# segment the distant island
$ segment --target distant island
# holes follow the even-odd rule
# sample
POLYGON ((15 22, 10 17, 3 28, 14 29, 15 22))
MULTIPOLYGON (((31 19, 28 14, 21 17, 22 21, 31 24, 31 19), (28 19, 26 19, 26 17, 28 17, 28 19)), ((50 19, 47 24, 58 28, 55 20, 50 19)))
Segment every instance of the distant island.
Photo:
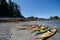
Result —
POLYGON ((56 16, 48 18, 49 19, 44 18, 40 18, 31 16, 32 17, 22 18, 18 17, 12 18, 14 17, 10 18, 11 17, 7 18, 0 18, 0 22, 15 22, 26 21, 38 21, 49 20, 60 20, 60 17, 56 16))
POLYGON ((52 16, 48 18, 40 18, 32 16, 28 17, 27 16, 26 20, 30 20, 32 21, 36 20, 34 21, 39 20, 60 20, 60 17, 56 16, 52 16))

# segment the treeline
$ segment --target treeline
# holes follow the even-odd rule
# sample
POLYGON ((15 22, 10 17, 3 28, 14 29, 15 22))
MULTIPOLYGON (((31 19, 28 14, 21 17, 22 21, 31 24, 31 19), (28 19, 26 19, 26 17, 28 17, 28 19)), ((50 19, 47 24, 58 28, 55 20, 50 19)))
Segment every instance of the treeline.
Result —
POLYGON ((10 0, 7 2, 5 1, 7 0, 0 0, 0 17, 15 17, 24 18, 24 15, 23 17, 21 13, 18 5, 10 0))
MULTIPOLYGON (((51 16, 48 18, 47 19, 60 19, 60 17, 59 16, 51 16)), ((34 16, 27 17, 28 19, 32 19, 35 18, 35 19, 39 19, 38 17, 34 17, 34 16)), ((42 18, 42 19, 46 19, 46 18, 42 18)), ((40 19, 41 19, 41 18, 40 19)))
POLYGON ((25 18, 28 20, 33 20, 31 21, 36 20, 56 20, 54 19, 59 20, 60 20, 60 17, 58 16, 51 16, 48 18, 40 18, 32 16, 25 18))
POLYGON ((60 19, 60 17, 58 16, 52 16, 48 19, 60 19))

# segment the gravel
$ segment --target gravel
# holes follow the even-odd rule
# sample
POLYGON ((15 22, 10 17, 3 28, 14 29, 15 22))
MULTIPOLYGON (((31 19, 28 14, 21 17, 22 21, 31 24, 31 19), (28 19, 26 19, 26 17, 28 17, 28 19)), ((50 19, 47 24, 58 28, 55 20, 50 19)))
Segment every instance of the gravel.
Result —
MULTIPOLYGON (((35 38, 34 34, 31 34, 31 30, 26 29, 28 30, 19 30, 14 27, 18 26, 22 27, 20 26, 25 25, 29 24, 29 22, 20 22, 18 23, 0 23, 0 40, 36 40, 33 38, 35 38)), ((57 34, 47 40, 59 40, 60 38, 60 33, 57 33, 57 34)), ((37 40, 41 40, 43 39, 39 39, 37 40)))

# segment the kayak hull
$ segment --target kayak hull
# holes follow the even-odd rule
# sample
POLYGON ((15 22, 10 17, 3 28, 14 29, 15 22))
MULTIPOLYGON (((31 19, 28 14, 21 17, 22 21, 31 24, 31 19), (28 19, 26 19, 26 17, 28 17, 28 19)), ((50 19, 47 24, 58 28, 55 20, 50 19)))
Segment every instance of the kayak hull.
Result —
POLYGON ((46 38, 52 36, 56 33, 56 29, 50 29, 54 32, 53 33, 49 33, 47 30, 47 32, 40 35, 36 38, 34 39, 39 39, 46 38))

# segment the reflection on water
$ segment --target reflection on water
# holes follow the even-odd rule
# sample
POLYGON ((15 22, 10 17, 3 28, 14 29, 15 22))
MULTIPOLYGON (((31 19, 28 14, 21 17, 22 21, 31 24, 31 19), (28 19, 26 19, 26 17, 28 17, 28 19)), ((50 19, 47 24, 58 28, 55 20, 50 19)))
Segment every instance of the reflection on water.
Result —
POLYGON ((34 22, 30 22, 29 25, 33 25, 37 24, 38 25, 43 25, 41 24, 45 25, 49 25, 51 27, 59 28, 60 26, 60 21, 32 21, 34 22))

